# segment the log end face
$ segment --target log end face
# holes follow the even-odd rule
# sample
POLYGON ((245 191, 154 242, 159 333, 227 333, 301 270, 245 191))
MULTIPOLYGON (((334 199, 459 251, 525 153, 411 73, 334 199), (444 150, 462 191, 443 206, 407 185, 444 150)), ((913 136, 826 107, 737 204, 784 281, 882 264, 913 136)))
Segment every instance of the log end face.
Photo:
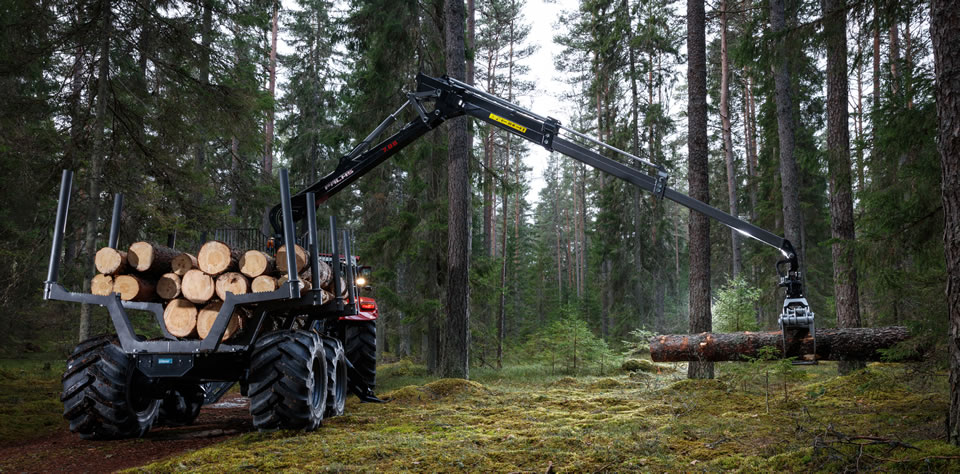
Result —
POLYGON ((127 261, 129 265, 137 271, 144 272, 150 269, 154 256, 154 248, 150 243, 141 241, 131 244, 127 256, 127 261))
POLYGON ((197 256, 198 267, 203 271, 212 275, 217 275, 227 270, 232 263, 231 256, 231 249, 227 244, 217 241, 209 241, 202 246, 200 251, 197 256))

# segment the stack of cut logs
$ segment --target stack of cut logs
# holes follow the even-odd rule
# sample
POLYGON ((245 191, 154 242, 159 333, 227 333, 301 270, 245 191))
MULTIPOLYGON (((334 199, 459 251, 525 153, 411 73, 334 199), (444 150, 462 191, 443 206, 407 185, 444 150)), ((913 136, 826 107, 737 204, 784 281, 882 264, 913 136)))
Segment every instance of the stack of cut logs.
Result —
MULTIPOLYGON (((257 250, 239 251, 220 241, 210 241, 204 244, 196 256, 156 244, 142 241, 131 244, 127 252, 106 247, 96 252, 95 263, 98 274, 91 280, 91 293, 98 295, 119 294, 121 299, 127 301, 162 301, 164 305, 164 321, 169 332, 179 338, 205 338, 211 329, 228 292, 235 295, 274 291, 288 281, 286 247, 280 247, 275 258, 257 250)), ((295 246, 295 258, 301 289, 321 288, 323 303, 333 298, 332 271, 328 264, 321 261, 318 270, 319 275, 313 275, 308 265, 308 254, 301 246, 295 246)), ((229 339, 241 330, 252 311, 254 305, 237 305, 222 339, 229 339)), ((342 294, 346 294, 346 286, 341 281, 342 294)))

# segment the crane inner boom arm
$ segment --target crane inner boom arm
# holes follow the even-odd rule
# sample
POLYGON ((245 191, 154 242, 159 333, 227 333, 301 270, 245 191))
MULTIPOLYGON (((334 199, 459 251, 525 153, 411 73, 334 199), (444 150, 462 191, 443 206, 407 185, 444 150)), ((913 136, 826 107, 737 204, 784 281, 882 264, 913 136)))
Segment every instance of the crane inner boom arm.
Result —
MULTIPOLYGON (((666 171, 660 166, 565 127, 553 118, 545 117, 459 81, 447 77, 437 78, 419 73, 417 92, 409 94, 407 102, 385 120, 349 154, 342 157, 337 169, 293 197, 294 219, 299 220, 305 216, 305 194, 312 191, 316 197, 315 206, 320 204, 420 137, 449 119, 462 115, 468 115, 589 165, 655 194, 659 198, 666 198, 688 208, 704 214, 745 235, 778 249, 784 256, 792 271, 798 271, 795 252, 789 241, 773 233, 684 194, 668 188, 666 171), (397 132, 373 147, 369 147, 373 140, 392 124, 407 105, 413 105, 418 115, 397 132), (655 177, 610 158, 569 138, 580 139, 641 163, 655 170, 655 177), (424 110, 425 101, 433 101, 436 107, 431 111, 424 110)), ((276 232, 281 233, 278 205, 271 211, 270 220, 276 232)))

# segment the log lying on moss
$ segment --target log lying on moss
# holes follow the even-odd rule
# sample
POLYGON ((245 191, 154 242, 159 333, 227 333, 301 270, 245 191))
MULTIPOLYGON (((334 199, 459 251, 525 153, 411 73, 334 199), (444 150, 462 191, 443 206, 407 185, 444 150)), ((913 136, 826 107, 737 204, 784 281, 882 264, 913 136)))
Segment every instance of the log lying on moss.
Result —
MULTIPOLYGON (((785 355, 783 349, 784 344, 779 331, 767 332, 707 333, 684 335, 662 335, 651 338, 650 347, 652 361, 659 362, 703 361, 746 361, 748 357, 755 358, 762 347, 769 346, 776 348, 781 356, 808 360, 813 354, 813 338, 808 334, 793 338, 794 333, 788 330, 785 355)), ((896 327, 868 328, 822 329, 816 330, 816 353, 814 357, 819 360, 853 360, 878 361, 882 358, 880 350, 887 349, 910 338, 907 327, 896 327)))

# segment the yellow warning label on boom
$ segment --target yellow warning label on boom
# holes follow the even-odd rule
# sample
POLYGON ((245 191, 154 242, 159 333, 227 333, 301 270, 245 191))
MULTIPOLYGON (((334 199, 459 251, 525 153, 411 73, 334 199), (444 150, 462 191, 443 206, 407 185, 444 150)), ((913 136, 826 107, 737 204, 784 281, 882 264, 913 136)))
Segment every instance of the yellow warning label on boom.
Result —
POLYGON ((514 129, 520 131, 518 132, 524 133, 527 131, 527 127, 522 126, 516 123, 492 113, 490 113, 489 118, 495 121, 514 129))

